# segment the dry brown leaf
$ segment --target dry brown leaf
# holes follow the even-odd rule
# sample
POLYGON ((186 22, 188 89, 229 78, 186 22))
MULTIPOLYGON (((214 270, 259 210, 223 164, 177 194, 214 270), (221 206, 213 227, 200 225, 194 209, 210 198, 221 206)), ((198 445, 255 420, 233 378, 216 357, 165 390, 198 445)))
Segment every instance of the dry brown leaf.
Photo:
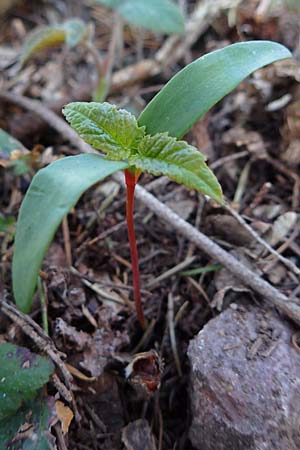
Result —
POLYGON ((96 377, 89 377, 84 374, 75 367, 71 365, 66 363, 65 365, 69 372, 75 377, 83 381, 92 382, 96 380, 96 377))
POLYGON ((71 422, 74 416, 73 412, 72 411, 69 407, 64 405, 61 401, 56 401, 55 406, 56 408, 56 412, 58 417, 61 422, 62 430, 63 434, 67 433, 71 422))
POLYGON ((292 231, 296 224, 297 220, 297 215, 296 213, 292 211, 288 211, 277 218, 272 227, 271 234, 271 236, 267 239, 272 246, 276 245, 280 242, 292 231))

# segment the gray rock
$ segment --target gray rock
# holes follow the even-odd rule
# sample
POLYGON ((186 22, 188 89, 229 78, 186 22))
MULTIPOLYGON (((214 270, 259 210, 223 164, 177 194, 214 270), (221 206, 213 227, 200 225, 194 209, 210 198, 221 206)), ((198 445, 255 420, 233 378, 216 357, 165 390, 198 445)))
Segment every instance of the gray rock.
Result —
POLYGON ((122 440, 125 446, 125 450, 156 450, 155 441, 148 423, 145 419, 139 419, 130 423, 125 427, 123 429, 122 436, 122 440))
POLYGON ((300 356, 291 344, 291 337, 294 331, 292 327, 275 313, 249 304, 235 310, 229 308, 218 316, 210 321, 190 344, 188 352, 191 368, 191 379, 190 392, 193 418, 190 430, 190 439, 197 450, 300 450, 300 356))

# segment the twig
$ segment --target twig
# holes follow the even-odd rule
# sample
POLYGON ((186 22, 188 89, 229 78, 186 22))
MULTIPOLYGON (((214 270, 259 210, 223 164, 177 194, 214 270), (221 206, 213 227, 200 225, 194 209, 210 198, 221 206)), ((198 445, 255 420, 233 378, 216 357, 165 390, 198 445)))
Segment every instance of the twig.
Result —
POLYGON ((45 293, 46 292, 44 284, 40 276, 38 276, 38 280, 37 284, 38 292, 40 300, 42 317, 42 320, 44 332, 48 337, 49 334, 48 318, 47 307, 47 299, 45 293))
POLYGON ((261 244, 268 252, 275 256, 277 260, 279 260, 287 267, 291 270, 297 275, 300 276, 300 269, 291 261, 284 257, 262 238, 258 234, 251 226, 246 223, 242 216, 238 213, 227 203, 224 206, 227 211, 229 211, 236 220, 253 236, 255 240, 261 244))
POLYGON ((61 425, 58 423, 54 425, 55 432, 57 437, 58 445, 59 450, 68 450, 66 445, 64 437, 61 429, 61 425))
POLYGON ((250 159, 245 165, 243 169, 239 178, 236 190, 233 201, 235 204, 239 205, 245 191, 248 180, 252 162, 250 159))
POLYGON ((72 395, 71 393, 61 381, 58 376, 54 373, 51 378, 51 380, 53 384, 61 396, 66 402, 71 403, 72 403, 73 399, 72 395))
POLYGON ((122 61, 123 57, 124 48, 123 27, 123 21, 120 15, 116 11, 114 14, 114 20, 112 34, 109 45, 107 60, 106 74, 105 74, 108 85, 110 86, 112 81, 112 74, 114 65, 120 65, 122 61))
POLYGON ((264 266, 264 273, 268 273, 274 266, 276 263, 278 259, 286 264, 290 269, 294 271, 296 275, 300 275, 300 270, 295 264, 283 257, 282 257, 281 253, 284 252, 297 237, 300 231, 300 227, 299 226, 294 229, 294 230, 289 238, 275 251, 276 253, 276 258, 269 262, 265 268, 264 266), (287 262, 291 264, 289 266, 287 262))
POLYGON ((61 357, 65 355, 58 351, 55 346, 51 339, 45 334, 40 326, 32 320, 29 316, 22 313, 13 306, 5 301, 0 299, 0 310, 15 323, 21 328, 23 332, 29 336, 34 342, 40 350, 48 355, 60 370, 63 376, 65 385, 69 388, 71 383, 72 377, 68 370, 66 369, 65 365, 61 359, 61 357))
POLYGON ((62 222, 62 227, 64 242, 64 244, 66 259, 68 266, 69 267, 73 266, 72 265, 72 255, 70 239, 70 235, 68 221, 67 215, 65 215, 62 222))
MULTIPOLYGON (((74 266, 70 267, 70 272, 81 279, 85 279, 91 283, 96 284, 100 286, 111 288, 118 290, 122 290, 131 292, 133 291, 133 287, 122 284, 106 282, 97 281, 88 276, 86 276, 78 271, 74 266)), ((142 288, 141 292, 145 295, 151 295, 150 291, 144 290, 142 288)))
MULTIPOLYGON (((160 218, 172 226, 174 230, 183 235, 212 258, 217 260, 241 281, 258 293, 267 301, 299 325, 300 325, 300 306, 296 303, 292 301, 266 281, 261 278, 233 256, 227 252, 209 238, 183 219, 168 207, 162 203, 142 187, 137 184, 135 194, 138 199, 160 218)), ((0 93, 0 97, 22 106, 39 115, 67 139, 82 152, 87 153, 99 153, 94 150, 80 138, 74 130, 63 120, 43 106, 40 102, 31 100, 24 97, 8 93, 0 93)), ((116 174, 112 177, 124 187, 124 177, 120 174, 116 174)))
POLYGON ((230 155, 222 157, 215 161, 210 164, 210 168, 213 170, 214 170, 219 167, 224 165, 225 164, 233 161, 234 160, 246 157, 247 156, 249 156, 249 152, 248 150, 244 150, 237 153, 234 153, 230 155))
POLYGON ((174 314, 174 301, 172 293, 170 292, 168 296, 168 322, 169 332, 171 347, 175 363, 179 376, 182 376, 182 370, 180 360, 176 343, 175 329, 174 314))
POLYGON ((131 352, 132 356, 133 355, 139 352, 140 350, 146 346, 146 344, 149 340, 149 339, 152 335, 152 333, 156 324, 156 320, 155 319, 151 319, 153 320, 148 324, 147 323, 147 327, 144 332, 140 340, 131 352))
POLYGON ((187 267, 195 260, 195 256, 186 259, 160 275, 146 284, 145 286, 147 289, 156 285, 162 281, 174 275, 187 267))

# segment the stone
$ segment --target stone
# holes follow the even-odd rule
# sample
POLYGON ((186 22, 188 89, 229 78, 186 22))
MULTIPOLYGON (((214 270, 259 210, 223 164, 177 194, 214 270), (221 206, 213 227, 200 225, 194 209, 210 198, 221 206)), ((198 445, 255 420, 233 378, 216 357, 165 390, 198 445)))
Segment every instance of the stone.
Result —
POLYGON ((125 446, 125 450, 156 450, 156 446, 154 437, 152 434, 151 429, 148 423, 145 419, 138 419, 137 421, 131 422, 123 429, 122 436, 122 440, 125 446))
POLYGON ((292 345, 291 338, 295 331, 292 326, 273 311, 267 310, 252 304, 247 304, 236 309, 229 308, 208 323, 190 343, 188 353, 191 368, 190 383, 190 393, 192 413, 192 422, 189 435, 195 450, 300 450, 300 355, 292 345))

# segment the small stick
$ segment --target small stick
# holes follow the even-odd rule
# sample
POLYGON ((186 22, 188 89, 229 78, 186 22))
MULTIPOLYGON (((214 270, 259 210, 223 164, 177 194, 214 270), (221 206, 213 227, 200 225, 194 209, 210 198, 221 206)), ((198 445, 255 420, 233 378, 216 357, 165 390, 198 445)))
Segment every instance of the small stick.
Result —
POLYGON ((244 167, 241 174, 240 179, 239 177, 237 188, 234 197, 233 202, 237 204, 239 204, 243 196, 248 181, 250 170, 252 164, 252 160, 249 160, 244 167))
POLYGON ((65 385, 70 388, 72 377, 68 370, 66 369, 65 365, 61 359, 64 355, 57 350, 54 344, 50 338, 46 336, 41 327, 36 323, 27 315, 23 314, 12 305, 0 299, 0 310, 15 323, 21 328, 23 332, 29 336, 35 343, 40 350, 48 355, 60 370, 63 376, 65 385), (34 323, 34 326, 31 324, 34 323))
POLYGON ((45 293, 45 287, 42 281, 40 276, 38 276, 37 287, 40 300, 42 315, 43 328, 46 335, 48 336, 49 334, 48 320, 47 309, 47 299, 45 293))
POLYGON ((123 57, 124 44, 123 31, 123 21, 117 11, 114 15, 114 20, 113 29, 108 51, 107 62, 105 74, 106 80, 109 86, 111 85, 113 69, 114 65, 118 65, 121 64, 123 57))
POLYGON ((61 425, 58 423, 57 422, 54 426, 55 431, 57 438, 59 450, 68 450, 68 449, 65 442, 63 434, 61 429, 61 425))
POLYGON ((148 326, 139 342, 138 342, 136 346, 131 352, 132 356, 133 355, 139 352, 145 345, 148 341, 150 337, 152 334, 155 324, 156 326, 156 321, 157 320, 153 319, 148 326))
POLYGON ((71 404, 73 400, 72 394, 71 393, 61 381, 55 372, 52 376, 51 380, 53 384, 63 399, 67 402, 71 404))
POLYGON ((66 257, 66 262, 67 260, 68 267, 71 267, 73 265, 72 262, 72 255, 71 248, 70 235, 68 223, 67 215, 65 215, 62 222, 62 228, 64 241, 64 245, 66 257))
POLYGON ((174 302, 172 293, 170 292, 168 296, 168 322, 169 332, 171 347, 177 371, 180 377, 183 375, 176 343, 175 329, 174 316, 174 302))
POLYGON ((234 218, 252 235, 254 239, 258 242, 270 253, 275 256, 277 260, 279 260, 287 267, 291 270, 297 275, 300 276, 300 270, 294 263, 283 256, 277 251, 261 237, 258 234, 251 226, 246 223, 242 216, 231 207, 229 203, 226 203, 222 206, 228 211, 229 211, 234 218))
POLYGON ((226 156, 220 158, 210 164, 210 168, 213 170, 214 170, 219 167, 224 165, 225 164, 234 160, 235 160, 249 156, 249 154, 248 150, 244 150, 237 153, 236 153, 226 156))
POLYGON ((276 258, 273 258, 267 265, 263 270, 265 274, 266 273, 267 273, 273 268, 279 258, 280 261, 286 261, 290 263, 292 267, 290 267, 286 263, 286 266, 293 270, 295 274, 299 276, 300 272, 300 269, 293 263, 282 256, 281 253, 284 252, 297 237, 300 231, 300 227, 299 226, 294 229, 294 230, 291 235, 276 251, 276 258))
POLYGON ((97 49, 92 42, 88 41, 85 45, 86 50, 91 54, 94 60, 97 72, 97 80, 93 96, 96 101, 104 101, 108 93, 110 86, 105 76, 104 70, 104 66, 103 61, 97 49))
POLYGON ((164 280, 172 276, 189 266, 196 258, 197 257, 193 256, 188 258, 163 273, 156 278, 147 283, 145 286, 147 288, 153 287, 163 280, 164 280))

